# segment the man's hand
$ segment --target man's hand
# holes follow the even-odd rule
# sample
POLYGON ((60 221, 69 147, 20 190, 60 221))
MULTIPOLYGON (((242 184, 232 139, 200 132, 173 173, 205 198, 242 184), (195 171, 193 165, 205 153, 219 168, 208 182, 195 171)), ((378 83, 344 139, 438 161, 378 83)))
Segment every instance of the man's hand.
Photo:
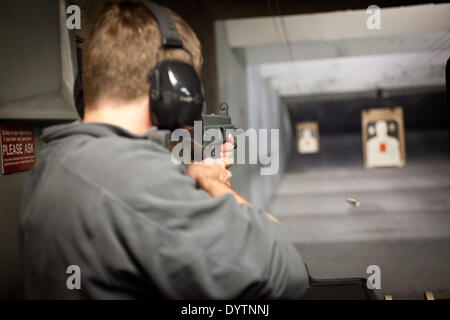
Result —
POLYGON ((221 158, 224 159, 225 164, 227 169, 228 168, 234 164, 234 142, 235 142, 233 137, 230 133, 227 138, 227 142, 222 145, 220 150, 221 152, 221 158))
POLYGON ((227 142, 226 142, 220 146, 220 158, 207 158, 203 160, 203 163, 210 165, 215 163, 222 164, 220 165, 225 164, 225 168, 229 168, 230 166, 234 164, 234 139, 233 137, 230 133, 227 138, 227 142))
MULTIPOLYGON (((251 203, 241 196, 231 188, 230 181, 232 174, 227 168, 233 164, 234 160, 233 154, 234 144, 234 138, 230 135, 229 135, 226 142, 221 147, 221 157, 217 159, 212 158, 208 158, 199 163, 194 162, 188 165, 188 175, 196 181, 199 187, 203 189, 212 197, 217 197, 226 194, 232 194, 238 203, 241 203, 251 205, 251 203)), ((270 214, 266 213, 269 220, 278 224, 278 220, 270 214)))
POLYGON ((188 169, 188 175, 192 177, 196 181, 200 187, 204 188, 208 184, 208 180, 213 180, 219 182, 228 186, 230 186, 230 180, 232 175, 230 171, 226 168, 226 161, 222 158, 217 159, 206 159, 199 163, 193 163, 189 164, 188 169))

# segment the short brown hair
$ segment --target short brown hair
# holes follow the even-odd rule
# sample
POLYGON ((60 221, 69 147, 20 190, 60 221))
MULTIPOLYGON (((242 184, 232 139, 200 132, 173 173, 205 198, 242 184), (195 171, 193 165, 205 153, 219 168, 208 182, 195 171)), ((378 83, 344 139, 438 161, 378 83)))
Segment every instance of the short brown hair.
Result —
POLYGON ((109 5, 96 23, 83 48, 83 57, 82 76, 84 100, 86 106, 91 107, 101 98, 105 97, 122 101, 130 101, 141 97, 148 93, 149 89, 148 77, 149 73, 156 65, 158 57, 177 59, 188 62, 192 62, 199 75, 202 63, 201 46, 197 37, 189 25, 178 15, 166 8, 175 22, 185 49, 191 53, 192 60, 187 53, 180 49, 172 50, 161 50, 161 37, 158 25, 152 14, 143 5, 133 1, 124 1, 109 5))

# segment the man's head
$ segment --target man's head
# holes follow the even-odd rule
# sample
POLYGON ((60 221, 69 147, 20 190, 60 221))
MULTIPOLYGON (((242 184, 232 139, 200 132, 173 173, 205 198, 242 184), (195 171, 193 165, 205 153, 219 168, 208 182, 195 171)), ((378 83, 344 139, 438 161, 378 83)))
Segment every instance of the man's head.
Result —
POLYGON ((161 36, 157 22, 148 9, 138 2, 130 1, 124 1, 109 6, 99 18, 83 48, 83 70, 82 77, 84 100, 87 113, 111 105, 118 106, 141 105, 146 102, 148 110, 148 100, 149 88, 148 77, 159 60, 168 58, 180 60, 188 63, 192 63, 199 74, 202 65, 201 46, 199 41, 195 34, 186 22, 176 14, 166 8, 162 10, 168 10, 178 29, 184 48, 190 52, 192 56, 180 49, 167 50, 161 47, 161 36))

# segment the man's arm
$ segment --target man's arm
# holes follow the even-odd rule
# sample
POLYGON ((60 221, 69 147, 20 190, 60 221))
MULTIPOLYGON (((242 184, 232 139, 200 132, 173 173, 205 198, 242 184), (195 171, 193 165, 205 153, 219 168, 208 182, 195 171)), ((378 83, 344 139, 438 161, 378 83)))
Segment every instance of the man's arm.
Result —
MULTIPOLYGON (((235 198, 237 202, 249 205, 253 205, 231 188, 229 181, 232 174, 226 168, 226 161, 215 161, 210 163, 206 162, 189 164, 188 173, 196 181, 198 186, 207 192, 213 198, 226 194, 232 194, 235 198)), ((278 223, 278 220, 270 214, 266 212, 268 218, 273 222, 278 223)))
MULTIPOLYGON (((138 271, 143 272, 156 286, 161 295, 167 298, 227 299, 236 298, 296 298, 301 295, 307 285, 308 278, 302 259, 288 238, 281 225, 271 222, 266 216, 265 212, 254 206, 238 202, 235 193, 226 185, 232 175, 221 165, 213 166, 194 164, 187 168, 190 177, 183 168, 167 161, 167 154, 147 153, 137 148, 132 148, 133 155, 126 155, 134 160, 135 165, 126 167, 116 179, 120 187, 110 192, 117 195, 118 201, 114 202, 114 219, 107 219, 101 223, 111 240, 111 249, 105 259, 112 257, 128 263, 129 272, 134 273, 135 262, 129 263, 130 251, 140 267, 138 271), (123 190, 129 190, 125 198, 123 190), (123 251, 122 244, 128 247, 123 251)), ((124 164, 117 164, 116 172, 124 164)), ((104 197, 110 197, 110 193, 104 193, 104 197)))

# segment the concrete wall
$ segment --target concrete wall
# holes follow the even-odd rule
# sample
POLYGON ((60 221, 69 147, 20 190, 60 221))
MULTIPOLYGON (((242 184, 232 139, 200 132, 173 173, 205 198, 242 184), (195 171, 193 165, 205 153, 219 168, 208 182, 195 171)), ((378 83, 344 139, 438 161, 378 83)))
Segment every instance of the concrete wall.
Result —
MULTIPOLYGON (((0 265, 0 299, 10 299, 23 298, 21 266, 19 251, 19 236, 18 231, 19 217, 18 213, 22 190, 24 184, 29 174, 29 170, 5 175, 0 175, 0 261, 2 262, 0 265)), ((33 127, 35 138, 35 150, 37 155, 43 147, 42 140, 39 138, 42 132, 42 127, 36 123, 33 127)), ((1 125, 6 123, 0 120, 1 125)))
POLYGON ((271 154, 273 161, 277 160, 278 173, 273 175, 262 175, 261 170, 264 166, 258 165, 256 170, 251 170, 251 197, 253 202, 263 207, 267 207, 276 190, 281 177, 284 171, 286 161, 291 149, 291 141, 292 137, 290 129, 290 123, 286 107, 277 93, 272 88, 269 81, 262 78, 260 71, 260 66, 247 66, 247 82, 248 94, 247 99, 248 103, 249 127, 259 130, 264 129, 268 129, 269 139, 270 139, 270 129, 279 130, 279 141, 275 140, 270 140, 270 145, 269 150, 272 148, 272 144, 275 144, 274 149, 279 151, 271 154), (274 157, 278 153, 278 158, 274 157))
POLYGON ((22 172, 4 176, 0 176, 0 259, 2 262, 0 265, 0 298, 15 298, 22 296, 21 287, 21 280, 18 245, 18 209, 22 187, 29 172, 22 172))
POLYGON ((259 66, 255 65, 249 66, 246 61, 244 49, 233 49, 229 47, 224 21, 215 22, 220 103, 225 102, 231 106, 231 116, 234 123, 239 127, 245 130, 249 128, 256 129, 280 129, 279 160, 279 174, 264 176, 260 174, 261 165, 234 165, 231 169, 233 174, 232 185, 237 191, 254 203, 265 208, 270 200, 284 169, 286 158, 290 150, 290 141, 291 137, 290 124, 286 108, 276 92, 272 90, 268 82, 261 77, 259 66))
POLYGON ((442 30, 449 30, 450 24, 448 17, 450 13, 450 4, 426 4, 424 5, 384 8, 380 10, 381 20, 380 29, 372 30, 368 28, 366 22, 369 15, 365 8, 361 10, 349 10, 310 14, 288 15, 281 17, 263 17, 228 20, 226 25, 230 47, 241 47, 276 44, 282 45, 285 40, 281 37, 274 24, 280 25, 282 19, 285 31, 285 36, 290 43, 314 42, 368 38, 388 37, 402 35, 426 33, 442 30))
MULTIPOLYGON (((0 3, 0 34, 7 46, 0 51, 0 121, 0 125, 30 125, 34 129, 36 153, 42 149, 42 142, 39 138, 43 127, 51 123, 75 120, 77 117, 73 102, 72 93, 75 65, 73 36, 65 27, 65 1, 44 0, 31 11, 32 0, 7 0, 0 3)), ((23 298, 18 236, 18 212, 22 189, 29 172, 25 171, 0 176, 0 298, 23 298)))
POLYGON ((432 86, 442 86, 445 82, 444 67, 450 53, 450 21, 448 17, 450 10, 450 4, 428 4, 424 5, 389 8, 383 8, 380 13, 381 29, 369 30, 365 22, 369 16, 366 10, 351 10, 311 14, 288 15, 271 18, 265 17, 227 20, 225 27, 231 47, 245 50, 248 64, 264 65, 262 71, 263 77, 271 80, 271 85, 283 96, 287 96, 367 91, 379 88, 392 89, 432 86))
MULTIPOLYGON (((218 72, 219 94, 219 101, 227 103, 230 107, 230 115, 236 127, 244 129, 248 127, 247 96, 247 85, 246 64, 244 52, 238 49, 233 50, 228 46, 224 24, 223 22, 215 22, 216 45, 218 72)), ((233 174, 232 183, 233 188, 247 199, 251 199, 250 185, 248 182, 249 170, 248 166, 235 164, 231 169, 233 174)))
POLYGON ((66 29, 66 0, 43 0, 39 5, 30 10, 34 2, 30 0, 5 0, 0 3, 0 37, 4 43, 8 44, 0 53, 0 120, 53 121, 66 120, 72 120, 77 118, 72 95, 72 90, 76 65, 76 54, 73 34, 66 29))

